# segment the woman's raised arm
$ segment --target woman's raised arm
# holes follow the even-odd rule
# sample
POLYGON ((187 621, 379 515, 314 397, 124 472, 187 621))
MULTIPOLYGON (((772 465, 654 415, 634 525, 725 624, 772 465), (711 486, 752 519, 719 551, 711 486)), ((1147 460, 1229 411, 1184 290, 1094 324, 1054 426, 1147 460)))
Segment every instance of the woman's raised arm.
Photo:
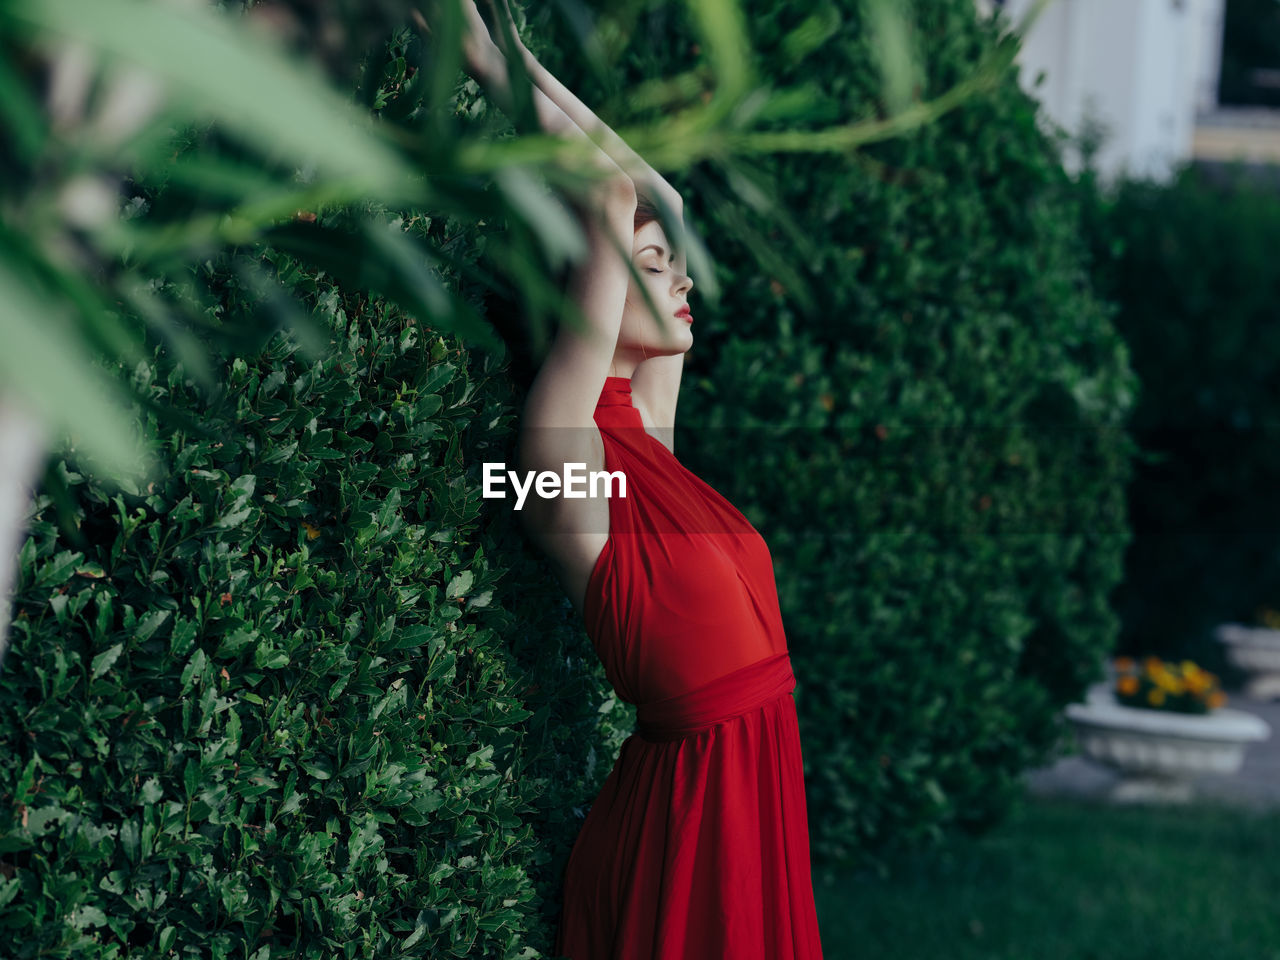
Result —
POLYGON ((486 0, 498 27, 497 45, 506 51, 508 41, 512 46, 507 55, 519 55, 531 80, 588 136, 632 178, 639 194, 667 204, 678 217, 683 212, 683 199, 680 193, 571 91, 543 66, 526 46, 516 29, 507 0, 486 0))
MULTIPOLYGON (((586 321, 582 326, 562 322, 526 397, 518 443, 518 466, 523 475, 551 473, 565 477, 569 464, 583 464, 588 474, 605 468, 604 446, 593 417, 617 346, 630 278, 637 193, 631 178, 555 103, 536 85, 531 91, 540 127, 549 134, 591 143, 592 161, 604 175, 595 180, 578 212, 589 250, 570 272, 568 294, 586 321)), ((588 577, 607 540, 609 523, 608 500, 598 497, 533 496, 526 501, 520 516, 527 532, 543 548, 574 603, 582 610, 588 577)), ((465 19, 463 46, 468 71, 503 110, 509 110, 512 100, 506 60, 490 36, 473 0, 460 0, 465 19)), ((431 30, 422 17, 414 17, 425 30, 431 30)))
MULTIPOLYGON (((592 165, 599 174, 588 194, 581 218, 588 245, 587 257, 576 265, 570 277, 569 294, 586 320, 585 328, 562 323, 530 391, 524 417, 527 427, 594 427, 593 413, 615 352, 629 280, 636 193, 634 182, 599 146, 592 146, 592 165)), ((468 72, 500 107, 510 110, 512 99, 506 59, 491 37, 474 0, 460 0, 464 18, 463 51, 468 72)), ((530 91, 540 127, 553 136, 593 143, 572 118, 536 86, 530 91)), ((420 27, 431 30, 424 18, 414 16, 420 27)))
MULTIPOLYGON (((498 33, 497 44, 520 56, 531 81, 586 134, 592 138, 633 180, 638 194, 669 206, 674 221, 673 226, 678 235, 670 237, 675 249, 674 270, 682 275, 688 269, 683 233, 683 199, 680 193, 571 91, 543 66, 526 46, 520 36, 506 0, 487 0, 498 33)), ((638 365, 632 378, 632 393, 646 408, 655 423, 669 439, 667 444, 674 450, 673 429, 684 358, 682 354, 652 358, 638 365)))

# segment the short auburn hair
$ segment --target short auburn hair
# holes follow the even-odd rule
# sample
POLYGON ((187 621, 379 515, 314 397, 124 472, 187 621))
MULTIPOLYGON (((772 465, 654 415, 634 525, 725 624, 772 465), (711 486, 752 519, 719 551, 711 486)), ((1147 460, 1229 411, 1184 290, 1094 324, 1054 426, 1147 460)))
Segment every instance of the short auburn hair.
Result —
POLYGON ((659 212, 656 206, 643 195, 638 195, 636 209, 634 217, 634 230, 639 230, 648 223, 659 220, 659 212))

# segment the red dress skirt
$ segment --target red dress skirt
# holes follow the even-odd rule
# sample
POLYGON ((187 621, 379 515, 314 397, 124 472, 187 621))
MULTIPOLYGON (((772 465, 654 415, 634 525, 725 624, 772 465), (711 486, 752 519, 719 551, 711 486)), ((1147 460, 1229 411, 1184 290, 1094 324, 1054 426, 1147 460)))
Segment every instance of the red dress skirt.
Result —
POLYGON ((631 400, 630 379, 609 377, 594 415, 604 441, 607 469, 625 474, 627 495, 610 499, 610 536, 589 578, 584 613, 588 634, 619 697, 637 706, 637 729, 625 743, 579 834, 567 864, 556 952, 573 960, 819 960, 822 955, 811 881, 808 826, 792 673, 767 546, 745 517, 645 431, 631 400))

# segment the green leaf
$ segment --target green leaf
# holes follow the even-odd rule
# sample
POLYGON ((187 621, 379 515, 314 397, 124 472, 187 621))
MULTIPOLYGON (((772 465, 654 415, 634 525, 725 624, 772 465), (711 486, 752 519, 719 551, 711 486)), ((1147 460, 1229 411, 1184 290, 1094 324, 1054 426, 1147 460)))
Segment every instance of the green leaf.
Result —
POLYGON ((689 0, 688 7, 707 50, 716 81, 716 98, 725 112, 753 86, 750 49, 741 7, 736 0, 689 0))
MULTIPOLYGON (((785 58, 793 63, 798 63, 821 46, 836 33, 842 21, 839 9, 830 3, 824 3, 797 26, 784 36, 781 47, 785 58)), ((818 97, 811 94, 810 101, 816 101, 818 97)))
POLYGON ((245 508, 226 513, 219 517, 214 526, 218 529, 230 529, 240 525, 254 514, 255 510, 251 507, 245 507, 245 508))
POLYGON ((155 777, 151 777, 144 781, 141 791, 141 795, 142 799, 145 804, 155 804, 163 797, 163 791, 155 777))
POLYGON ((85 929, 98 926, 106 926, 107 918, 104 912, 99 908, 89 904, 85 904, 73 912, 70 919, 70 925, 77 929, 85 929))
POLYGON ((124 644, 118 643, 94 657, 91 666, 91 678, 96 679, 108 670, 115 662, 122 652, 124 644))
POLYGON ((61 551, 49 562, 41 566, 35 580, 35 584, 41 587, 60 586, 66 583, 74 573, 76 569, 83 560, 83 553, 68 551, 61 551))
POLYGON ((107 59, 133 64, 150 74, 168 96, 178 101, 188 116, 216 118, 270 156, 283 156, 297 165, 314 166, 325 179, 340 178, 348 197, 376 196, 388 201, 421 198, 423 191, 404 162, 372 132, 370 120, 333 89, 314 64, 291 58, 262 32, 205 4, 152 3, 135 0, 15 0, 9 15, 52 37, 74 40, 107 59))
POLYGON ((139 621, 135 629, 134 638, 140 642, 148 640, 171 615, 171 610, 152 610, 145 614, 139 621))
POLYGON ((18 876, 0 883, 0 910, 7 906, 15 897, 21 888, 22 882, 18 876))
POLYGON ((470 590, 474 581, 474 573, 469 570, 464 570, 450 580, 446 588, 446 598, 456 600, 466 595, 470 590))
POLYGON ((155 471, 151 456, 133 433, 132 418, 124 406, 125 390, 121 384, 110 379, 95 363, 68 321, 68 305, 57 293, 38 289, 13 270, 14 263, 0 246, 0 301, 5 305, 0 317, 0 379, 52 432, 72 434, 75 443, 98 460, 107 473, 140 481, 155 471))
POLYGON ((170 637, 169 648, 171 655, 177 659, 186 656, 194 642, 197 632, 197 626, 192 620, 181 618, 176 621, 170 637))
POLYGON ((288 665, 290 661, 289 655, 285 650, 267 649, 260 647, 255 653, 254 661, 256 666, 263 669, 278 669, 288 665))
POLYGON ((320 780, 327 780, 333 778, 333 765, 331 760, 325 757, 318 757, 313 760, 299 762, 302 769, 313 777, 320 780))
POLYGON ((250 644, 256 643, 259 637, 259 632, 247 626, 240 626, 223 638, 214 652, 214 656, 220 658, 233 657, 250 644))
MULTIPOLYGON (((431 395, 437 393, 440 389, 451 381, 457 371, 457 367, 453 364, 445 362, 433 364, 428 370, 422 382, 417 388, 420 394, 431 395)), ((417 411, 417 417, 422 418, 432 415, 435 411, 426 412, 420 407, 417 411)))
POLYGON ((920 71, 912 58, 906 25, 901 6, 892 0, 864 0, 871 42, 870 48, 878 59, 883 79, 883 98, 890 115, 901 113, 911 104, 913 87, 920 71))
POLYGON ((182 672, 180 679, 181 688, 185 691, 193 681, 202 677, 207 664, 207 657, 203 649, 197 648, 182 672))
POLYGON ((514 165, 496 171, 494 175, 499 187, 510 204, 540 240, 542 249, 549 263, 554 266, 578 262, 587 254, 587 242, 577 221, 561 201, 552 194, 525 168, 514 165))

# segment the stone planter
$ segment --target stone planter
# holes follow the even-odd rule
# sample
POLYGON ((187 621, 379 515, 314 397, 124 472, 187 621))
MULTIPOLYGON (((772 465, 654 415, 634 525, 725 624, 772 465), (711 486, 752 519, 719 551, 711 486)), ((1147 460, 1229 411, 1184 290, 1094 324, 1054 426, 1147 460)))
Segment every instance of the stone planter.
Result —
POLYGON ((1226 648, 1229 662, 1250 674, 1250 678, 1245 687, 1245 694, 1258 699, 1280 699, 1280 630, 1231 623, 1220 625, 1216 631, 1216 637, 1226 648))
POLYGON ((1124 706, 1116 701, 1108 685, 1100 684, 1090 688, 1086 703, 1069 705, 1065 713, 1074 726, 1083 755, 1118 771, 1122 775, 1110 794, 1115 801, 1153 801, 1184 802, 1193 798, 1193 780, 1204 775, 1233 773, 1241 769, 1246 743, 1268 739, 1271 728, 1260 718, 1242 711, 1222 707, 1202 716, 1124 706))

